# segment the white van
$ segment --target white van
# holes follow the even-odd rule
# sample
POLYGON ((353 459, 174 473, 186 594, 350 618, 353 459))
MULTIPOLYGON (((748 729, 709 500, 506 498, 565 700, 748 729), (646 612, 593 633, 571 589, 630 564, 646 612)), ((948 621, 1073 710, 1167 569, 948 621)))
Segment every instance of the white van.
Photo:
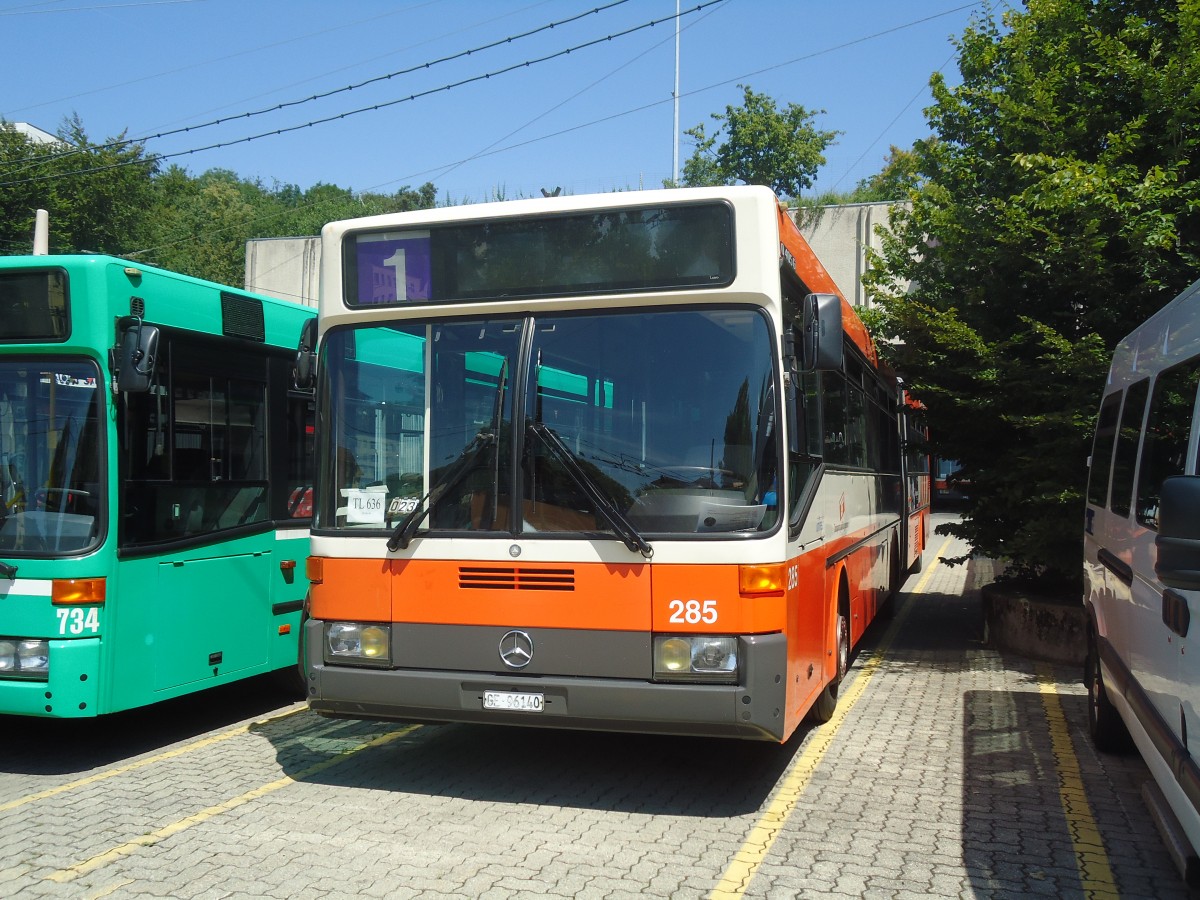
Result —
POLYGON ((1117 749, 1131 737, 1147 763, 1157 787, 1144 792, 1188 883, 1200 878, 1200 863, 1193 849, 1200 846, 1200 767, 1189 746, 1192 737, 1200 750, 1200 468, 1196 459, 1200 448, 1197 389, 1200 378, 1200 280, 1119 343, 1114 356, 1100 410, 1091 458, 1085 522, 1084 602, 1089 615, 1088 649, 1085 673, 1089 702, 1089 729, 1099 750, 1117 749))

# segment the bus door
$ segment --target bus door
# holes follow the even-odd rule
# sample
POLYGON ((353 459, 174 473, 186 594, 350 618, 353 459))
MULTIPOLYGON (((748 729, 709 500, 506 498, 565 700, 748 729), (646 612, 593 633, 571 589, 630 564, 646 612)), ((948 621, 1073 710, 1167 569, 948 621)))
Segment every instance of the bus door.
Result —
POLYGON ((131 628, 142 629, 149 639, 141 665, 123 657, 122 668, 129 674, 153 666, 155 691, 161 691, 254 666, 266 666, 269 650, 272 574, 277 575, 268 505, 267 408, 265 361, 261 358, 241 357, 229 373, 219 372, 212 348, 176 337, 163 347, 154 382, 145 393, 125 393, 122 444, 126 456, 121 509, 121 615, 131 628))

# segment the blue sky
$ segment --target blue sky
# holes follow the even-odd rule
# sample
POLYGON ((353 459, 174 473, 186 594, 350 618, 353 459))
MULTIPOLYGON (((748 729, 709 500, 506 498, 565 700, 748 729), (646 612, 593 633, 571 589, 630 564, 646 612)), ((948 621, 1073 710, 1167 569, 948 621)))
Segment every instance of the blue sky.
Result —
MULTIPOLYGON (((146 147, 195 174, 220 167, 268 185, 330 183, 358 191, 388 192, 430 181, 452 202, 536 195, 544 188, 572 193, 658 187, 673 173, 676 0, 599 0, 8 0, 0 0, 0 118, 56 131, 67 116, 78 114, 93 142, 115 136, 146 137, 191 126, 195 130, 149 139, 146 147), (555 22, 555 28, 520 36, 555 22)), ((906 147, 927 133, 928 78, 938 70, 957 83, 955 38, 984 5, 963 0, 726 0, 689 11, 709 0, 680 0, 679 132, 702 122, 743 98, 738 84, 820 113, 817 127, 842 132, 818 175, 816 190, 847 190, 880 168, 891 144, 906 147)), ((693 148, 680 136, 680 166, 693 148)))

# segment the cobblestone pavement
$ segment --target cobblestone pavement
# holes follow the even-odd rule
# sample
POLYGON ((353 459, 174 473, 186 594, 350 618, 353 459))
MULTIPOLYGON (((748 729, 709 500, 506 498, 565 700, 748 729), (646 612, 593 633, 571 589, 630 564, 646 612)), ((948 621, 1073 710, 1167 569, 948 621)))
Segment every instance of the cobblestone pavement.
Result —
POLYGON ((1087 740, 1085 695, 1078 672, 1000 654, 983 646, 978 586, 991 577, 987 562, 949 568, 935 557, 958 555, 958 544, 934 537, 921 574, 910 577, 891 622, 874 625, 858 652, 833 722, 801 731, 783 747, 755 743, 461 726, 427 726, 324 720, 256 685, 94 722, 49 722, 0 718, 0 896, 85 898, 150 896, 187 898, 434 897, 813 897, 1188 897, 1138 794, 1147 773, 1138 756, 1100 756, 1087 740))

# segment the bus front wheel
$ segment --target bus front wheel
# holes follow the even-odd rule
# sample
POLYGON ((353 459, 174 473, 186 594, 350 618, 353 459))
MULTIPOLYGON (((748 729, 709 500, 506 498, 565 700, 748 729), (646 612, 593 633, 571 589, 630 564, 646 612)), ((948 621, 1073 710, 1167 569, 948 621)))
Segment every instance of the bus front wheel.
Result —
POLYGON ((840 685, 848 670, 850 653, 849 618, 847 605, 840 601, 836 627, 836 642, 837 670, 833 678, 819 694, 809 713, 809 719, 816 723, 825 723, 831 719, 836 709, 840 685))

